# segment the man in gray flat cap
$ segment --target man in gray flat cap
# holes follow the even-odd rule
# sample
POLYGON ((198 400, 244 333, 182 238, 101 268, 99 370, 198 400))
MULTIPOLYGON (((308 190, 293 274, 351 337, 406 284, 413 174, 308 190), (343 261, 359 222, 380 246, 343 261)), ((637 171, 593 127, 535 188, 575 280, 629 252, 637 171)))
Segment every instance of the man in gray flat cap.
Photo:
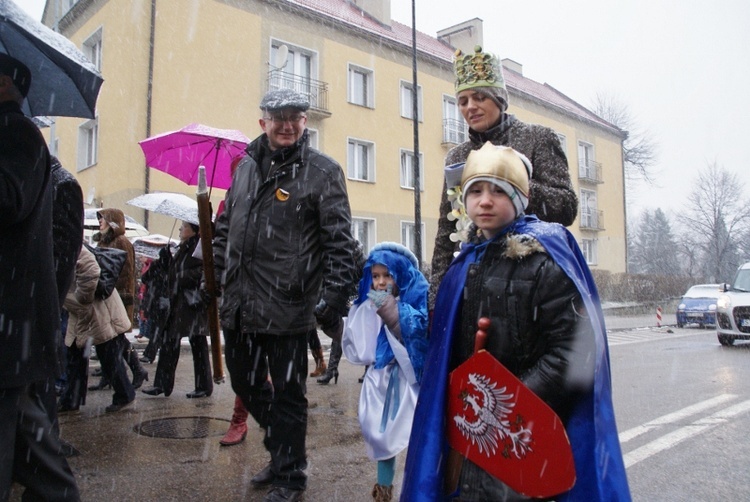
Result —
POLYGON ((340 166, 335 160, 310 147, 306 126, 309 103, 306 96, 288 89, 269 91, 261 101, 262 118, 258 121, 264 133, 247 146, 247 154, 237 167, 231 187, 226 195, 225 210, 217 219, 214 243, 214 259, 223 294, 220 316, 225 339, 225 355, 233 389, 253 417, 265 431, 264 445, 271 456, 270 463, 250 480, 255 488, 271 487, 264 500, 272 502, 300 500, 306 487, 306 434, 308 407, 306 396, 306 380, 308 368, 307 337, 316 327, 315 309, 319 298, 323 298, 330 318, 345 316, 350 285, 353 281, 355 242, 351 233, 351 216, 344 175, 340 166))

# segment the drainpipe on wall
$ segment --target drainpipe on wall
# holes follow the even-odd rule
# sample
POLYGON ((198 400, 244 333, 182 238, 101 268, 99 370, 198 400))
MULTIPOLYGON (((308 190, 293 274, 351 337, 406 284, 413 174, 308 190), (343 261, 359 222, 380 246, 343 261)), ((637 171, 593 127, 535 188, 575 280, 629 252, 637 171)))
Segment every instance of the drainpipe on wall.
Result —
MULTIPOLYGON (((151 136, 152 100, 154 62, 155 26, 155 22, 156 0, 151 0, 150 27, 149 54, 147 93, 146 116, 146 138, 151 136)), ((150 169, 146 164, 145 167, 144 193, 150 193, 150 169)), ((149 228, 149 212, 144 210, 144 227, 149 228)))

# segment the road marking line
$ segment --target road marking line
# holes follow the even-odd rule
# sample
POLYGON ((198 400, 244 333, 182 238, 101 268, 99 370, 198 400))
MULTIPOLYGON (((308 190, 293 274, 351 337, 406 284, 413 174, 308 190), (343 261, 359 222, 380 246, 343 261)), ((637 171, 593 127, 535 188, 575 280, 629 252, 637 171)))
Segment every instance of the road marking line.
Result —
POLYGON ((690 416, 720 405, 739 397, 737 395, 729 394, 723 394, 681 409, 675 412, 667 414, 641 425, 619 433, 619 442, 624 443, 649 431, 661 426, 676 422, 690 416))
POLYGON ((750 400, 737 404, 719 411, 705 418, 698 420, 687 426, 684 426, 624 455, 624 459, 625 467, 628 468, 637 463, 650 457, 655 454, 673 447, 685 440, 707 431, 717 426, 727 422, 730 418, 745 412, 750 411, 750 400))

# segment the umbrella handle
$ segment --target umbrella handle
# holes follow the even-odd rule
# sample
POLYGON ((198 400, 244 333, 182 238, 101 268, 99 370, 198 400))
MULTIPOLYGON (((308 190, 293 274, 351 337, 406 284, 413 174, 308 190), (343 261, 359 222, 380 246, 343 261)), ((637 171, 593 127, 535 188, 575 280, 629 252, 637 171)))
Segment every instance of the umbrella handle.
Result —
POLYGON ((490 319, 486 317, 481 317, 477 323, 478 329, 476 332, 475 339, 474 352, 475 354, 484 348, 488 335, 487 331, 489 330, 490 324, 490 319))

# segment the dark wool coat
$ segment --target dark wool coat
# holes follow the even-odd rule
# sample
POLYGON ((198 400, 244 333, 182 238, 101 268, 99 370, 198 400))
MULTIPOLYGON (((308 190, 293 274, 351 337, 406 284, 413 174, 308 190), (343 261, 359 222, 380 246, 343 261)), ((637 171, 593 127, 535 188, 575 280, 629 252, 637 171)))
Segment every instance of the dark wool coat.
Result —
MULTIPOLYGON (((450 150, 445 159, 445 166, 465 162, 470 152, 479 149, 489 140, 494 144, 511 147, 523 154, 532 162, 533 174, 530 183, 529 204, 525 214, 536 214, 538 218, 544 221, 560 223, 566 226, 571 225, 576 218, 578 207, 578 199, 571 183, 567 160, 556 133, 550 128, 534 124, 527 124, 504 112, 498 125, 483 133, 479 133, 470 129, 469 134, 470 139, 450 150)), ((446 216, 453 210, 447 196, 447 187, 444 181, 437 232, 431 266, 430 289, 430 309, 434 304, 435 296, 439 285, 458 248, 458 244, 451 241, 449 237, 455 230, 455 221, 449 221, 446 216)))
POLYGON ((23 115, 18 104, 14 102, 2 102, 0 106, 0 341, 0 388, 18 387, 53 376, 57 370, 56 349, 62 341, 60 335, 59 301, 54 266, 52 232, 52 186, 50 182, 50 157, 44 138, 32 121, 23 115))
POLYGON ((177 338, 208 335, 208 326, 207 305, 201 296, 200 287, 203 270, 203 261, 192 256, 199 241, 199 236, 195 235, 180 244, 169 265, 168 276, 168 287, 170 308, 167 322, 164 330, 166 343, 177 338))
POLYGON ((76 263, 81 249, 83 238, 83 222, 84 216, 82 190, 79 183, 71 173, 64 169, 56 157, 51 156, 51 180, 53 188, 53 220, 52 224, 53 236, 53 248, 58 290, 62 304, 71 285, 75 272, 76 263))
MULTIPOLYGON (((94 240, 98 240, 98 246, 121 249, 127 252, 126 260, 117 282, 115 286, 128 313, 128 317, 131 321, 131 325, 134 321, 134 309, 136 276, 135 269, 135 256, 134 249, 132 244, 125 235, 126 230, 124 213, 120 209, 112 208, 98 209, 98 212, 107 223, 111 226, 104 234, 98 233, 94 235, 94 240)), ((132 327, 126 331, 127 332, 131 331, 132 327)))
POLYGON ((314 309, 320 298, 337 311, 345 312, 354 275, 353 251, 356 245, 352 236, 350 208, 343 171, 336 161, 310 147, 306 132, 296 145, 270 154, 265 133, 247 147, 248 154, 239 165, 226 198, 225 211, 217 218, 214 251, 217 274, 223 285, 221 316, 222 326, 226 329, 284 335, 305 333, 315 329, 314 309), (267 178, 262 176, 261 167, 265 155, 269 171, 267 178))

